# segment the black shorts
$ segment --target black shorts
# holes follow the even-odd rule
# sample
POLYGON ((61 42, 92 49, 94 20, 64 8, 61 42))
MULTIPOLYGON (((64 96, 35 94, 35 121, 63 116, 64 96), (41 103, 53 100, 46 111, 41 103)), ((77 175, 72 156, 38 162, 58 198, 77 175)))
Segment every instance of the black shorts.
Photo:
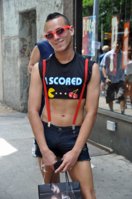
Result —
POLYGON ((125 85, 123 81, 121 81, 117 83, 112 83, 108 84, 108 86, 106 90, 106 103, 110 103, 110 102, 115 100, 118 99, 120 101, 125 99, 124 94, 125 89, 125 85))
MULTIPOLYGON (((52 125, 49 127, 48 127, 47 123, 43 122, 44 130, 45 134, 45 138, 48 146, 50 150, 52 150, 55 155, 59 158, 62 158, 64 154, 71 150, 73 147, 76 141, 78 134, 79 134, 80 126, 76 126, 74 131, 71 126, 65 127, 58 127, 54 125, 50 124, 52 125)), ((78 158, 79 161, 84 160, 90 160, 90 156, 88 150, 87 144, 85 144, 78 158)), ((40 151, 39 147, 36 141, 35 142, 35 156, 38 157, 42 157, 42 155, 40 151)))

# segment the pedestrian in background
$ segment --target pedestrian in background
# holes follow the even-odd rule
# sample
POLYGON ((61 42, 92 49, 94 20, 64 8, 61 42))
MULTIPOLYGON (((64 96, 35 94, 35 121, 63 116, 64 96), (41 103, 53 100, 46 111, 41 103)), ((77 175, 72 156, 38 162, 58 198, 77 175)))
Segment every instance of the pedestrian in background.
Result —
POLYGON ((29 62, 28 66, 28 70, 30 74, 34 65, 35 64, 41 60, 43 59, 47 59, 51 54, 53 54, 54 51, 52 47, 47 40, 44 40, 37 42, 31 53, 29 62))
POLYGON ((106 103, 108 103, 110 110, 113 111, 113 101, 117 99, 118 101, 119 99, 121 113, 124 114, 125 110, 125 95, 124 97, 125 89, 125 75, 124 70, 122 67, 122 55, 121 44, 119 43, 118 42, 114 49, 111 50, 106 53, 101 62, 103 75, 105 80, 106 86, 107 84, 106 91, 106 103))
POLYGON ((129 97, 131 106, 132 104, 132 47, 130 46, 129 45, 128 52, 128 62, 127 66, 125 70, 125 96, 127 102, 127 97, 129 97))
POLYGON ((30 123, 40 149, 40 155, 43 161, 45 172, 45 183, 50 183, 53 172, 55 172, 56 178, 60 172, 68 171, 72 180, 80 182, 82 194, 84 199, 95 199, 95 196, 92 171, 90 162, 90 158, 87 145, 87 141, 91 133, 95 121, 98 108, 98 104, 100 89, 100 78, 98 64, 86 59, 81 55, 75 52, 73 48, 73 43, 74 29, 67 18, 67 17, 59 13, 52 13, 47 16, 44 28, 46 38, 47 38, 54 49, 55 53, 47 61, 43 61, 33 67, 31 75, 31 79, 29 92, 28 109, 28 114, 30 123), (39 113, 41 102, 42 91, 43 89, 46 102, 41 118, 39 113), (54 165, 58 160, 62 161, 59 167, 54 171, 54 165), (83 116, 85 111, 85 117, 83 116))
POLYGON ((99 56, 98 63, 99 63, 100 75, 101 82, 100 85, 100 91, 102 95, 104 95, 105 87, 105 79, 102 72, 102 65, 100 64, 103 58, 106 53, 107 52, 111 49, 110 48, 108 45, 104 45, 103 47, 102 45, 102 52, 99 56))

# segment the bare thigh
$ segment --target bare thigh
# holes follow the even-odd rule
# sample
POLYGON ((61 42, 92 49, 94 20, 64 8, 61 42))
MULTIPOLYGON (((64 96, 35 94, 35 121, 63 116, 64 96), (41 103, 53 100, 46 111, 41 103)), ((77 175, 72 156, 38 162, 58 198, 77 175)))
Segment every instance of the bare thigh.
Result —
POLYGON ((44 179, 44 172, 43 172, 41 167, 42 165, 42 158, 38 157, 38 161, 41 173, 44 179))
POLYGON ((42 167, 42 158, 38 158, 38 160, 40 168, 44 181, 44 183, 52 183, 50 182, 56 183, 60 182, 60 178, 59 174, 55 174, 54 172, 50 167, 46 166, 43 168, 42 167))
POLYGON ((81 189, 83 196, 84 199, 95 199, 94 186, 93 182, 93 178, 91 166, 90 161, 78 161, 74 167, 73 167, 71 171, 69 171, 70 176, 73 181, 79 181, 80 183, 81 189))
POLYGON ((51 169, 51 167, 46 166, 45 169, 44 173, 43 171, 44 182, 47 183, 56 183, 60 182, 60 177, 59 173, 55 174, 57 173, 54 173, 53 169, 51 169))

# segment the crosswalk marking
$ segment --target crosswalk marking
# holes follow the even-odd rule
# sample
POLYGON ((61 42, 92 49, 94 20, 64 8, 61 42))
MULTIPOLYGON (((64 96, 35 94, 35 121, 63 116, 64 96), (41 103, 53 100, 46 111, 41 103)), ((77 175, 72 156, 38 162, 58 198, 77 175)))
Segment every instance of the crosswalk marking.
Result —
POLYGON ((0 158, 2 156, 6 156, 16 152, 19 151, 4 139, 2 138, 0 138, 0 158))

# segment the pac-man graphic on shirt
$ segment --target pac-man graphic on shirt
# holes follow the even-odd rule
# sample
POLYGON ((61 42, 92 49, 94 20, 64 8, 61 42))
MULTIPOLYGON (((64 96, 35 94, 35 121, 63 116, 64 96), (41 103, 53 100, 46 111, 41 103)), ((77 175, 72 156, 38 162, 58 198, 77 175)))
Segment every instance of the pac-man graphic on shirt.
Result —
POLYGON ((50 98, 54 98, 55 94, 54 96, 55 89, 53 88, 49 88, 48 93, 48 97, 50 98))

